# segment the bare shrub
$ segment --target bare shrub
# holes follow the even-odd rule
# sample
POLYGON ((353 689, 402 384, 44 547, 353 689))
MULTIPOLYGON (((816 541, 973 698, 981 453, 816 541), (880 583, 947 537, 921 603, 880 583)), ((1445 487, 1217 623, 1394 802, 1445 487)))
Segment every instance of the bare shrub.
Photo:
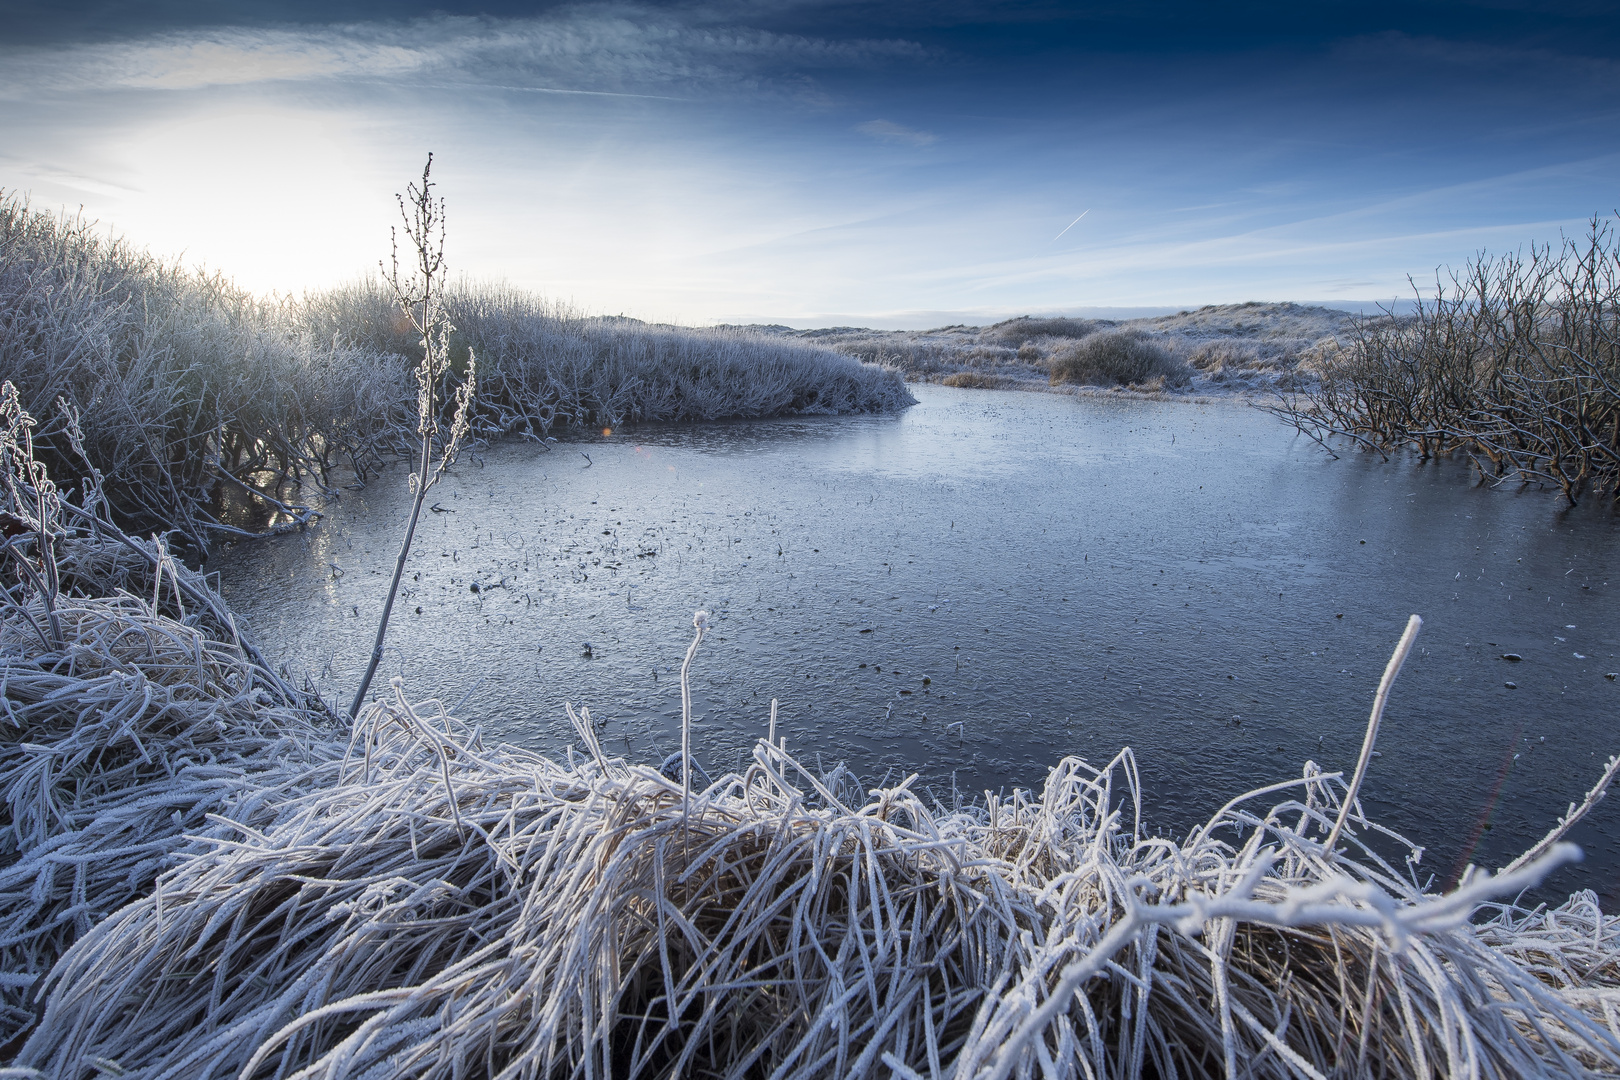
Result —
POLYGON ((386 282, 379 277, 368 276, 323 292, 307 293, 293 303, 299 324, 318 340, 338 340, 346 344, 378 353, 399 355, 418 360, 420 341, 408 319, 394 300, 386 282))
POLYGON ((445 306, 463 347, 476 348, 482 366, 481 417, 499 430, 542 435, 553 425, 617 425, 632 421, 703 420, 794 414, 838 414, 897 410, 913 403, 900 375, 891 367, 860 363, 826 345, 737 329, 693 329, 647 324, 635 320, 582 318, 564 308, 516 290, 466 287, 451 291, 445 306))
POLYGON ((64 482, 81 477, 81 463, 65 444, 54 402, 64 398, 82 415, 86 452, 106 476, 108 497, 117 513, 143 530, 174 531, 200 551, 219 535, 239 531, 218 517, 220 495, 227 489, 245 493, 274 526, 310 520, 308 508, 287 501, 284 487, 312 477, 323 483, 334 455, 357 450, 393 421, 389 411, 404 396, 388 392, 400 375, 391 364, 300 332, 282 306, 257 300, 217 275, 193 275, 97 233, 92 222, 34 212, 19 196, 0 193, 0 366, 0 377, 15 383, 23 409, 46 420, 35 435, 41 457, 64 482))
MULTIPOLYGON (((646 323, 635 319, 585 316, 561 304, 508 286, 463 283, 444 293, 445 314, 455 328, 448 345, 453 363, 463 363, 470 351, 479 357, 481 383, 475 411, 480 429, 542 438, 555 427, 617 425, 627 422, 750 418, 770 415, 894 411, 914 403, 895 368, 903 360, 878 348, 831 346, 737 327, 698 329, 646 323)), ((418 359, 421 346, 382 286, 366 281, 302 299, 299 314, 313 334, 334 334, 347 343, 418 359)))
POLYGON ((1165 348, 1139 332, 1115 330, 1097 333, 1072 344, 1055 349, 1051 355, 1051 384, 1072 383, 1101 386, 1143 384, 1156 379, 1163 379, 1160 385, 1183 386, 1191 379, 1187 367, 1165 348))
POLYGON ((1557 488, 1572 505, 1588 488, 1620 495, 1620 251, 1610 222, 1594 219, 1585 240, 1565 239, 1559 248, 1532 246, 1526 254, 1477 258, 1438 284, 1434 300, 1420 299, 1412 316, 1359 319, 1341 350, 1325 350, 1311 362, 1319 381, 1281 399, 1273 411, 1320 441, 1339 435, 1383 454, 1408 446, 1424 457, 1455 452, 1468 454, 1485 480, 1543 483, 1557 488))

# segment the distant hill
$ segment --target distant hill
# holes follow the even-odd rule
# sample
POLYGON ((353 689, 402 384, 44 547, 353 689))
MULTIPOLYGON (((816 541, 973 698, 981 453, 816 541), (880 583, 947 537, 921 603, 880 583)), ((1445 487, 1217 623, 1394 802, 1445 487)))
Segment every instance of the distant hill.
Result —
POLYGON ((1185 365, 1185 385, 1138 386, 1195 393, 1241 393, 1289 386, 1311 375, 1312 361, 1338 347, 1338 342, 1361 313, 1312 304, 1250 302, 1209 306, 1126 319, 1023 316, 984 326, 956 325, 918 331, 876 329, 850 326, 800 329, 778 324, 727 327, 763 334, 815 341, 866 361, 885 363, 902 371, 909 380, 1001 388, 1035 387, 1049 382, 1054 358, 1070 353, 1097 334, 1129 335, 1159 347, 1176 363, 1185 365))

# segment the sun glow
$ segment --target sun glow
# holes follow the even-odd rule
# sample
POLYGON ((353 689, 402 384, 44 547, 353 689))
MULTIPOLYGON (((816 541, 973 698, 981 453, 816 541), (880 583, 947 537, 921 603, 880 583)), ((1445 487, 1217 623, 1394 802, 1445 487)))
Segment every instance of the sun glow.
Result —
POLYGON ((243 286, 261 293, 317 288, 353 278, 384 256, 393 207, 387 194, 397 186, 387 167, 374 167, 361 133, 340 114, 262 104, 249 108, 222 104, 154 117, 134 127, 107 133, 97 168, 82 176, 36 169, 35 204, 75 204, 155 254, 181 257, 187 265, 221 271, 243 286), (119 178, 116 187, 99 182, 101 171, 119 178))

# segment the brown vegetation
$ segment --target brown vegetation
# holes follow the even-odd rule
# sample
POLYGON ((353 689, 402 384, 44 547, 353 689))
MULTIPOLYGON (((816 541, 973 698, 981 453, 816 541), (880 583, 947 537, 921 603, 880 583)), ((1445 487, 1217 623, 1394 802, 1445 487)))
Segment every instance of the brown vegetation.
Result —
POLYGON ((1113 330, 1095 333, 1054 350, 1050 358, 1050 382, 1054 385, 1062 383, 1108 386, 1116 385, 1135 386, 1182 386, 1190 382, 1190 373, 1186 364, 1171 354, 1168 350, 1139 331, 1113 330))
POLYGON ((943 385, 952 387, 984 389, 1007 389, 1017 384, 1014 379, 1004 376, 972 371, 951 373, 940 380, 943 385))

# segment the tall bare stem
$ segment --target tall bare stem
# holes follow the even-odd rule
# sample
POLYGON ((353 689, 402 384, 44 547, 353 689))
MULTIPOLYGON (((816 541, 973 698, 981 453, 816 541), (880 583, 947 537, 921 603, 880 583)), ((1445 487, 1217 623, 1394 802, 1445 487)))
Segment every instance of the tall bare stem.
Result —
POLYGON ((427 492, 453 462, 469 427, 469 413, 476 386, 476 358, 470 353, 465 376, 456 392, 454 417, 435 465, 434 450, 442 429, 438 411, 438 387, 449 366, 448 340, 453 328, 443 314, 444 256, 444 202, 432 198, 430 176, 432 157, 430 153, 419 184, 408 185, 407 196, 397 196, 407 239, 415 251, 415 267, 402 276, 398 253, 398 232, 392 231, 393 244, 392 267, 384 272, 397 303, 421 339, 422 357, 417 369, 419 448, 417 466, 410 476, 413 503, 368 664, 349 710, 351 719, 357 715, 382 658, 387 628, 427 492))

